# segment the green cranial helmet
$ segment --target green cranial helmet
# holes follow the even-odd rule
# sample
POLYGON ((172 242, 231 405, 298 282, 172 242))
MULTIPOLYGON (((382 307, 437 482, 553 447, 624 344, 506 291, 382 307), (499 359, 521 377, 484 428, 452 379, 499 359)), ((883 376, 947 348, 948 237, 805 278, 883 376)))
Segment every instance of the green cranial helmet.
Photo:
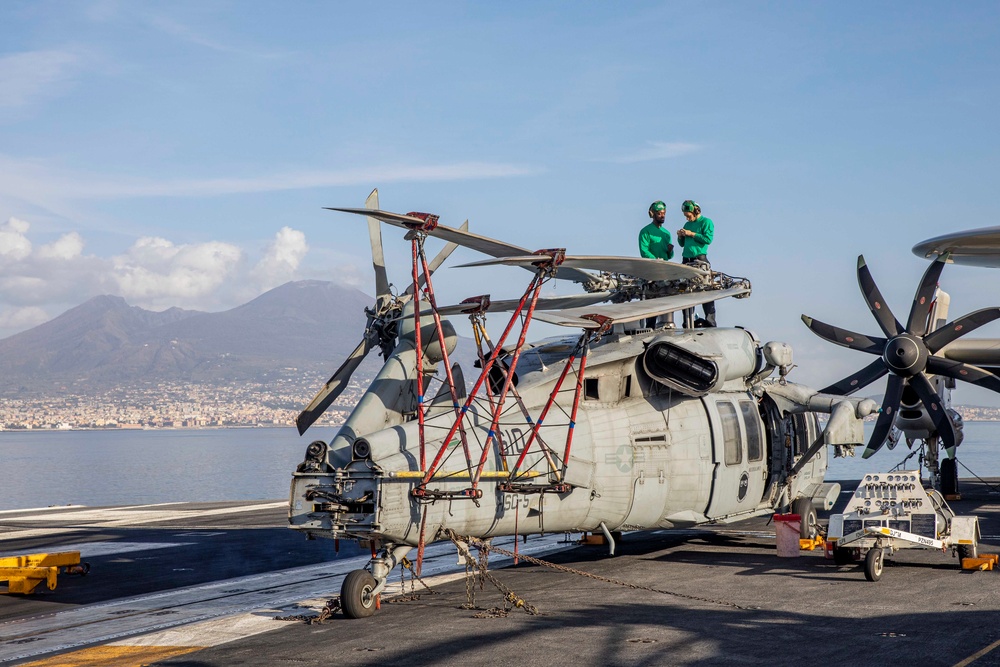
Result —
POLYGON ((700 207, 698 203, 692 200, 687 200, 682 203, 681 210, 684 213, 693 213, 697 211, 700 211, 700 207))
POLYGON ((650 217, 653 217, 654 213, 666 210, 666 204, 662 201, 658 200, 651 204, 648 210, 650 217))

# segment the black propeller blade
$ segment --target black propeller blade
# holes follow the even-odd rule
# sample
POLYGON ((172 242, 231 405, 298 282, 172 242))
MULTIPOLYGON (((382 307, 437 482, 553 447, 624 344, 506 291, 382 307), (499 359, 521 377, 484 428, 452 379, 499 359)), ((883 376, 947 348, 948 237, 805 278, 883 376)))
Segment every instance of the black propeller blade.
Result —
POLYGON ((802 314, 802 321, 816 334, 828 341, 841 346, 881 356, 887 340, 883 338, 872 338, 830 325, 802 314))
POLYGON ((905 380, 896 375, 889 375, 886 390, 880 412, 871 437, 863 454, 863 458, 867 459, 881 448, 891 429, 901 400, 905 380))
POLYGON ((887 374, 890 371, 880 357, 861 370, 842 380, 821 390, 821 393, 837 395, 848 395, 872 383, 887 374))
POLYGON ((898 321, 889 309, 871 275, 863 256, 859 256, 857 270, 858 281, 864 298, 867 304, 886 336, 891 337, 898 335, 902 331, 902 327, 898 321))
POLYGON ((929 317, 940 275, 949 255, 945 254, 936 258, 926 270, 917 289, 904 329, 885 302, 862 256, 858 258, 857 272, 859 285, 870 310, 887 338, 870 337, 833 326, 803 315, 803 322, 821 338, 841 346, 880 356, 876 360, 857 372, 821 391, 828 394, 848 395, 889 373, 886 392, 879 417, 863 455, 867 459, 881 448, 893 425, 905 388, 911 387, 925 408, 949 456, 953 456, 958 439, 955 427, 938 394, 925 373, 946 376, 988 388, 1000 394, 1000 377, 985 369, 933 355, 962 336, 993 320, 1000 319, 1000 308, 986 308, 964 316, 928 333, 929 317))

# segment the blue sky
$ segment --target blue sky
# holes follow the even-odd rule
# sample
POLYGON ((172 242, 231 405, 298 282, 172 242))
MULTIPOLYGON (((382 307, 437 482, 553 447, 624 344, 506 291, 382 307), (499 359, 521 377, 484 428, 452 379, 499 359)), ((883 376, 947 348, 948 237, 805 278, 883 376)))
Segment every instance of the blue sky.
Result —
MULTIPOLYGON (((122 294, 133 305, 221 310, 288 280, 308 278, 342 281, 372 292, 364 222, 321 210, 323 206, 359 206, 375 186, 386 210, 433 212, 455 227, 468 217, 472 231, 534 248, 565 246, 574 254, 633 254, 649 201, 667 200, 674 229, 682 225, 679 202, 693 197, 716 222, 713 267, 754 281, 752 299, 719 305, 720 320, 795 346, 798 381, 823 385, 867 363, 867 357, 820 342, 800 324, 800 313, 863 332, 878 331, 855 285, 856 256, 863 253, 896 316, 903 320, 925 263, 909 251, 916 242, 947 232, 999 224, 996 109, 1000 106, 1000 8, 994 3, 730 2, 508 3, 7 2, 0 6, 0 223, 0 336, 27 329, 98 293, 122 294)), ((495 297, 515 295, 529 275, 520 270, 443 269, 436 283, 444 301, 490 291, 495 297)), ((986 268, 947 267, 942 283, 952 294, 953 315, 1000 303, 999 276, 986 268)), ((385 231, 393 279, 405 281, 408 246, 385 231)), ((958 394, 960 402, 992 402, 987 391, 958 394)), ((460 251, 455 263, 479 258, 460 251)))

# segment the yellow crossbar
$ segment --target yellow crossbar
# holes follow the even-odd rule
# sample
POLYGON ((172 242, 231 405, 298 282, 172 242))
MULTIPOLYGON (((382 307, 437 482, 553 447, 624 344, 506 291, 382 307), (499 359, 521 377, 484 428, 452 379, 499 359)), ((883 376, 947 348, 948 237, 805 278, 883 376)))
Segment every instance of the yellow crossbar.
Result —
POLYGON ((0 581, 8 581, 8 593, 31 594, 39 584, 45 581, 49 590, 55 590, 57 582, 57 576, 60 568, 75 566, 80 564, 80 552, 76 551, 34 554, 0 558, 0 581))

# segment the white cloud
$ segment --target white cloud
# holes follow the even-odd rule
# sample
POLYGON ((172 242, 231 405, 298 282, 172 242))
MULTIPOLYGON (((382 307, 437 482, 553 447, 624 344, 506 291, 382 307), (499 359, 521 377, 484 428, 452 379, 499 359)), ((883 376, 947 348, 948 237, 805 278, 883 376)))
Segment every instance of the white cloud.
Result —
POLYGON ((16 261, 24 259, 31 254, 32 244, 25 235, 30 227, 29 223, 11 216, 4 224, 0 225, 0 255, 3 259, 16 261))
POLYGON ((33 327, 43 323, 51 319, 45 310, 39 307, 30 306, 19 308, 6 308, 0 311, 0 330, 8 330, 19 331, 33 327))
MULTIPOLYGON (((309 249, 304 233, 287 226, 279 228, 255 264, 248 260, 246 251, 235 244, 219 241, 179 244, 162 237, 140 237, 124 252, 110 258, 84 253, 85 239, 78 232, 69 232, 50 242, 33 244, 29 237, 32 225, 22 219, 11 218, 0 226, 0 337, 8 336, 41 323, 97 295, 108 294, 122 296, 132 305, 156 311, 175 306, 190 309, 216 311, 237 306, 280 284, 301 277, 302 263, 309 249)), ((336 278, 345 283, 352 279, 351 267, 336 278)))
POLYGON ((58 210, 71 200, 95 200, 161 196, 178 197, 194 197, 318 188, 406 182, 445 182, 517 177, 538 173, 537 169, 521 165, 484 162, 462 162, 433 165, 390 165, 334 170, 276 173, 244 178, 226 178, 157 180, 141 179, 122 174, 96 175, 87 171, 75 172, 40 160, 16 158, 0 154, 0 195, 58 210))
POLYGON ((38 251, 38 257, 45 259, 71 260, 82 255, 84 244, 82 237, 77 232, 70 232, 62 236, 57 240, 49 244, 41 246, 38 251))
POLYGON ((273 288, 294 278, 297 269, 309 249, 303 232, 285 226, 277 232, 274 239, 268 246, 263 257, 252 270, 251 274, 259 288, 263 290, 273 288))
POLYGON ((68 81, 70 72, 80 59, 78 55, 69 52, 54 50, 45 50, 16 53, 0 57, 0 108, 5 107, 10 108, 26 106, 54 95, 68 81))
POLYGON ((125 254, 113 258, 112 278, 117 284, 120 295, 133 304, 148 307, 166 307, 199 300, 209 296, 233 276, 243 256, 242 250, 234 245, 218 241, 178 246, 163 238, 144 237, 136 241, 125 254))
POLYGON ((610 159, 611 162, 625 164, 666 159, 670 159, 687 155, 700 151, 703 147, 697 144, 680 142, 649 141, 646 146, 630 154, 625 155, 610 159))

